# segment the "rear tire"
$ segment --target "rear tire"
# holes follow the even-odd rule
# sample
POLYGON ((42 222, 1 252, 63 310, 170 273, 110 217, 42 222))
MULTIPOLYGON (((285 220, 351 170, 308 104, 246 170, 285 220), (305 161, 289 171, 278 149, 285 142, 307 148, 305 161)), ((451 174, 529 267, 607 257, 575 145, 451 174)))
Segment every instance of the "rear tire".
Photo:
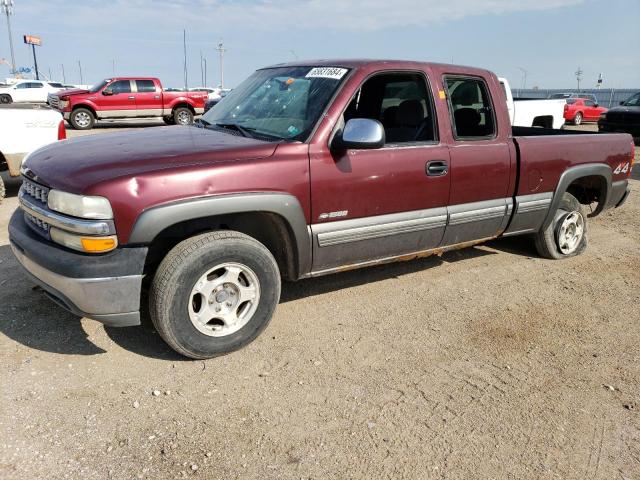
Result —
POLYGON ((545 258, 555 260, 573 257, 584 252, 587 247, 587 216, 584 208, 573 195, 565 192, 551 223, 547 228, 535 234, 535 244, 539 255, 545 258))
POLYGON ((4 95, 0 95, 0 104, 11 104, 13 101, 11 96, 6 94, 2 94, 4 95))
POLYGON ((583 116, 582 113, 578 112, 575 116, 573 122, 573 124, 577 126, 581 124, 583 120, 583 116))
POLYGON ((165 124, 170 125, 175 125, 175 121, 173 117, 174 116, 163 116, 163 120, 165 124))
POLYGON ((281 286, 280 273, 275 259, 265 246, 249 236, 233 231, 216 231, 195 236, 180 243, 170 251, 161 263, 152 282, 149 303, 150 316, 155 327, 165 342, 181 355, 195 359, 206 359, 236 350, 250 343, 264 330, 271 318, 279 301, 281 286))
POLYGON ((93 112, 85 108, 77 108, 71 112, 69 121, 73 128, 77 130, 88 130, 92 129, 95 123, 95 118, 93 112))
POLYGON ((179 107, 174 110, 173 115, 173 119, 176 125, 188 125, 192 124, 194 120, 194 116, 190 109, 183 107, 179 107))

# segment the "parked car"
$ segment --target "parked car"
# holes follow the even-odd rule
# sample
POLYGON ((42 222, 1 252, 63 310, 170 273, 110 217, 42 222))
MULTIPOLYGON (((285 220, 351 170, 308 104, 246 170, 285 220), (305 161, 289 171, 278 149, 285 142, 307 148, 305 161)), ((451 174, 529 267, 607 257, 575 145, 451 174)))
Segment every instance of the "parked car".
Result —
POLYGON ((222 98, 223 97, 218 97, 220 98, 213 99, 209 99, 205 102, 204 111, 205 113, 209 111, 212 107, 218 104, 222 98))
POLYGON ((46 103, 49 94, 59 91, 63 89, 62 85, 56 82, 50 82, 34 80, 24 80, 16 83, 10 86, 0 88, 0 104, 22 103, 26 102, 31 103, 46 103))
POLYGON ((584 122, 594 122, 598 120, 601 114, 607 111, 607 108, 601 107, 594 101, 586 98, 571 98, 566 100, 566 104, 564 108, 564 118, 567 123, 571 122, 575 125, 579 125, 584 122))
POLYGON ((599 132, 621 132, 631 134, 638 143, 640 143, 640 91, 625 101, 621 102, 619 107, 610 108, 607 112, 601 114, 598 123, 599 132))
POLYGON ((20 208, 10 219, 9 232, 13 253, 32 279, 69 311, 115 326, 139 325, 143 279, 150 288, 149 311, 160 336, 176 351, 191 358, 207 358, 242 347, 257 337, 272 317, 280 298, 281 278, 295 280, 399 260, 405 260, 462 248, 501 236, 532 235, 540 256, 560 260, 581 254, 587 247, 587 218, 626 201, 634 148, 631 136, 511 126, 505 98, 497 77, 487 70, 449 65, 399 61, 333 61, 282 64, 258 70, 192 127, 150 129, 85 137, 40 149, 25 160, 20 208))
POLYGON ((596 96, 592 94, 580 93, 556 93, 551 95, 547 98, 554 99, 564 99, 579 98, 583 98, 591 100, 596 103, 598 103, 596 96))
POLYGON ((507 99, 507 105, 510 119, 513 126, 533 127, 540 127, 550 129, 561 129, 565 123, 563 118, 565 101, 561 99, 514 98, 507 78, 500 78, 499 80, 507 99))
MULTIPOLYGON (((66 138, 64 121, 59 113, 47 108, 35 108, 24 105, 12 105, 10 106, 0 106, 0 171, 8 171, 10 176, 18 178, 23 159, 27 154, 47 144, 66 138)), ((5 196, 4 182, 0 176, 0 204, 5 196)))
POLYGON ((195 88, 190 88, 189 91, 196 92, 206 92, 208 95, 208 100, 220 100, 221 98, 220 91, 222 90, 218 88, 202 87, 193 87, 195 88))
POLYGON ((193 123, 194 116, 203 113, 207 94, 203 92, 173 92, 163 91, 160 81, 156 78, 128 77, 118 77, 107 79, 87 90, 79 89, 63 91, 49 96, 49 104, 61 112, 66 120, 77 130, 90 130, 98 119, 131 118, 162 117, 167 124, 177 124, 184 125, 193 123))

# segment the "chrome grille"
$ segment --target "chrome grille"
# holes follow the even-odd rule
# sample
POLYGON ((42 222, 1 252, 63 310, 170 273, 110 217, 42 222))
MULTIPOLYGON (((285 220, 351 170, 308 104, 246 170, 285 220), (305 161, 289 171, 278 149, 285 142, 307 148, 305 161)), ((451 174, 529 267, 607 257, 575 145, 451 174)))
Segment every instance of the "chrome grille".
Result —
POLYGON ((28 195, 32 198, 46 205, 48 198, 49 188, 46 187, 33 182, 23 177, 23 183, 21 188, 24 193, 28 195))
POLYGON ((60 108, 59 107, 59 98, 57 95, 53 94, 48 94, 48 102, 50 106, 56 109, 60 108))
POLYGON ((37 218, 26 212, 24 212, 24 217, 27 223, 30 227, 39 234, 48 237, 49 235, 50 225, 47 223, 37 218))

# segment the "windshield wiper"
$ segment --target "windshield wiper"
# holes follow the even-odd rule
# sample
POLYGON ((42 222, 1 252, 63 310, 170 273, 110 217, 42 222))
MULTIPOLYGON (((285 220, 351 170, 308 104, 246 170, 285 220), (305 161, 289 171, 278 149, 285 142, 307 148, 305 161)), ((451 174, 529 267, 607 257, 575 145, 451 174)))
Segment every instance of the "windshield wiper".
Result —
POLYGON ((194 125, 199 128, 203 128, 209 125, 211 125, 211 123, 201 118, 198 119, 194 121, 194 125))
POLYGON ((236 123, 216 123, 215 125, 221 128, 228 129, 232 129, 237 131, 241 133, 245 137, 254 138, 254 135, 250 132, 256 129, 248 128, 244 127, 236 123))

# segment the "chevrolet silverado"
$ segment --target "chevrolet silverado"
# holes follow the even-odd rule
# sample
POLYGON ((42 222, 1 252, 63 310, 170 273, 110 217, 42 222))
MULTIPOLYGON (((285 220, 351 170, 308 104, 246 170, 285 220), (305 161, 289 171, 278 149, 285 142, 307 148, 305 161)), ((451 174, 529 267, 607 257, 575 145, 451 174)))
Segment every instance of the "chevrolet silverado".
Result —
POLYGON ((257 71, 193 126, 164 127, 74 139, 37 150, 25 160, 19 207, 9 225, 11 248, 31 279, 59 304, 74 313, 114 326, 139 325, 142 297, 148 286, 150 317, 161 336, 175 351, 192 358, 207 358, 237 349, 255 339, 269 322, 279 301, 282 279, 295 280, 393 261, 441 253, 503 236, 532 237, 541 257, 565 260, 581 253, 587 248, 588 217, 622 204, 629 194, 628 183, 634 157, 633 141, 628 134, 596 134, 511 126, 504 92, 496 75, 483 69, 440 64, 399 61, 331 61, 285 63, 257 71))

